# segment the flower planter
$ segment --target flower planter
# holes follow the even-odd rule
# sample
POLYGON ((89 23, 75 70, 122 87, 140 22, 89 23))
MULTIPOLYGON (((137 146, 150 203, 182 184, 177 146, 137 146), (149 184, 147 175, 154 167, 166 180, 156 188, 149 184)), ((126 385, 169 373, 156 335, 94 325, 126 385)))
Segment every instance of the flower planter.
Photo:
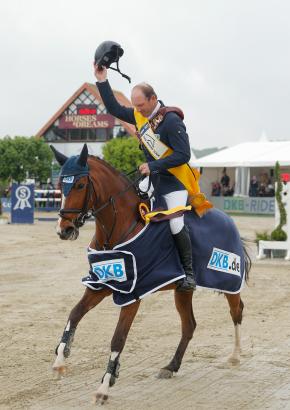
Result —
POLYGON ((262 259, 266 257, 266 251, 270 251, 271 252, 273 257, 280 258, 285 258, 285 260, 290 260, 290 242, 288 241, 259 241, 259 249, 257 257, 257 259, 262 259))
POLYGON ((269 251, 272 252, 273 259, 274 258, 285 258, 287 250, 286 252, 286 250, 278 249, 273 249, 272 251, 270 250, 265 250, 264 252, 266 253, 265 251, 269 251))
POLYGON ((269 249, 265 249, 264 252, 264 253, 266 257, 267 258, 271 258, 272 254, 271 256, 271 253, 274 252, 269 249))
MULTIPOLYGON (((272 254, 271 256, 271 249, 264 249, 264 257, 267 258, 271 258, 272 254)), ((259 245, 257 242, 257 253, 259 253, 259 245)))

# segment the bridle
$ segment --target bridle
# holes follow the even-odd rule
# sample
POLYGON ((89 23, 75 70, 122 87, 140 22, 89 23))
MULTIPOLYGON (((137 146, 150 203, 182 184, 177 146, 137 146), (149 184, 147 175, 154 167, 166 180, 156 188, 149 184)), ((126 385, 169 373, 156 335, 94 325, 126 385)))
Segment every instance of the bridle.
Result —
POLYGON ((63 219, 72 222, 75 227, 78 228, 82 227, 85 223, 87 219, 89 219, 92 215, 92 213, 90 213, 89 203, 91 199, 92 193, 94 193, 96 198, 97 198, 93 183, 90 177, 90 175, 87 175, 88 181, 86 192, 86 194, 82 208, 73 208, 65 209, 61 208, 59 211, 59 216, 63 219), (78 214, 78 216, 74 219, 72 220, 64 215, 68 214, 72 214, 70 213, 74 214, 78 214))
MULTIPOLYGON (((82 208, 73 208, 65 209, 61 208, 58 215, 63 219, 72 222, 74 226, 78 229, 84 225, 86 221, 93 216, 96 219, 104 234, 106 239, 103 246, 100 245, 96 238, 96 246, 98 250, 105 249, 111 249, 109 244, 114 232, 116 226, 117 218, 116 198, 122 195, 128 191, 133 187, 139 196, 147 193, 139 190, 138 183, 143 177, 142 175, 137 178, 124 189, 113 196, 109 197, 108 201, 107 201, 96 209, 94 202, 98 203, 98 198, 90 175, 87 175, 88 180, 85 198, 82 208), (99 213, 108 206, 111 206, 113 210, 113 220, 111 228, 108 230, 100 218, 99 213), (72 220, 65 215, 68 214, 78 214, 76 218, 72 220), (93 206, 89 207, 90 200, 93 200, 93 206)), ((111 248, 124 241, 140 222, 135 219, 128 229, 111 248)), ((126 175, 127 176, 137 172, 135 169, 126 175)), ((147 186, 149 191, 150 182, 147 186)))

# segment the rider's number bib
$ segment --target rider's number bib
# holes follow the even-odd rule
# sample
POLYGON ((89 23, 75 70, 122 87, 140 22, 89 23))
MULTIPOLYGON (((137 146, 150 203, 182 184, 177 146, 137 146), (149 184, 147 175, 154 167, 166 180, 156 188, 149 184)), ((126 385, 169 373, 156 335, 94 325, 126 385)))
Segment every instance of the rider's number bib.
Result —
POLYGON ((139 132, 140 134, 141 140, 144 145, 146 148, 154 158, 155 159, 161 159, 168 149, 168 148, 165 144, 160 141, 154 133, 148 122, 141 127, 139 132))

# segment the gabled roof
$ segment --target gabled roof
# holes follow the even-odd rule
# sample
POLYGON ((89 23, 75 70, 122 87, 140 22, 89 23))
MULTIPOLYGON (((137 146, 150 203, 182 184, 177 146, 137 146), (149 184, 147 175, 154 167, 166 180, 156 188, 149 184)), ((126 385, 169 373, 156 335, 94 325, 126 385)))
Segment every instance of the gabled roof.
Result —
MULTIPOLYGON (((44 126, 37 132, 36 136, 40 137, 44 135, 44 134, 54 123, 77 97, 85 90, 89 92, 99 101, 103 103, 102 99, 95 84, 88 83, 84 83, 62 106, 44 126)), ((119 103, 127 107, 132 107, 130 102, 121 92, 113 90, 114 95, 119 103)), ((135 135, 135 129, 134 125, 125 122, 118 119, 118 120, 128 133, 130 135, 135 135)))

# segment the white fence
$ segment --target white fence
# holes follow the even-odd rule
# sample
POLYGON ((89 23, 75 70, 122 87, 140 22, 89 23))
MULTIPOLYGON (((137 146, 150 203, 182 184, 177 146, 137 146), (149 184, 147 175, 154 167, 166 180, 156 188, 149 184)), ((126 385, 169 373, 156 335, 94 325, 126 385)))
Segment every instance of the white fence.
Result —
POLYGON ((38 210, 51 210, 58 209, 60 208, 61 196, 61 191, 59 190, 51 190, 35 189, 34 191, 35 199, 34 197, 35 205, 35 209, 38 210))

